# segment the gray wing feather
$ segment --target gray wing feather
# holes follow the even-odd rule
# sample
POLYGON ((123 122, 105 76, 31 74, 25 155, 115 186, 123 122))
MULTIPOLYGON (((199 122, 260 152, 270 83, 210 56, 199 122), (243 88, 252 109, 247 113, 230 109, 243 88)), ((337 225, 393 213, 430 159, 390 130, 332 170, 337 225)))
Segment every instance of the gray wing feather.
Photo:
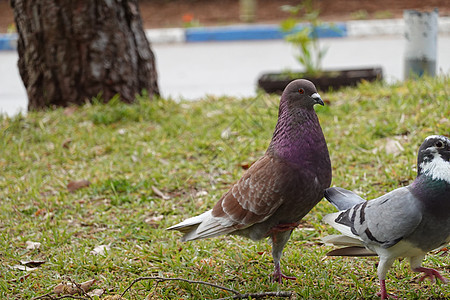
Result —
POLYGON ((325 190, 325 195, 324 193, 325 198, 339 210, 346 210, 358 204, 367 201, 353 192, 339 187, 333 187, 325 190))
POLYGON ((367 202, 367 205, 360 205, 357 210, 353 222, 352 232, 356 233, 367 245, 374 244, 386 248, 393 246, 402 239, 407 236, 418 226, 422 219, 422 215, 419 204, 417 200, 407 187, 403 187, 392 191, 376 199, 367 202))

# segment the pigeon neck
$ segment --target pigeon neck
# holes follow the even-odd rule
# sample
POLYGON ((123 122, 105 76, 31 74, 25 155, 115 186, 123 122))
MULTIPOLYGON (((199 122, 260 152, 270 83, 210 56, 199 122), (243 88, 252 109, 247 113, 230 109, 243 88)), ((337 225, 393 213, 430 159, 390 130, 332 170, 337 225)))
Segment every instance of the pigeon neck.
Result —
POLYGON ((268 149, 267 153, 283 159, 291 163, 302 165, 306 165, 314 162, 319 156, 316 150, 326 148, 326 143, 315 111, 311 108, 298 108, 294 110, 287 110, 280 109, 280 113, 273 137, 268 149))
POLYGON ((411 192, 415 195, 426 209, 431 209, 433 213, 438 215, 443 214, 448 217, 450 210, 450 184, 444 180, 434 178, 430 176, 424 174, 420 174, 413 182, 410 187, 411 192))
POLYGON ((450 188, 450 183, 445 180, 441 179, 437 179, 431 176, 425 174, 421 174, 416 177, 416 178, 412 184, 411 183, 411 188, 414 190, 424 191, 427 192, 431 191, 442 192, 448 191, 450 188))

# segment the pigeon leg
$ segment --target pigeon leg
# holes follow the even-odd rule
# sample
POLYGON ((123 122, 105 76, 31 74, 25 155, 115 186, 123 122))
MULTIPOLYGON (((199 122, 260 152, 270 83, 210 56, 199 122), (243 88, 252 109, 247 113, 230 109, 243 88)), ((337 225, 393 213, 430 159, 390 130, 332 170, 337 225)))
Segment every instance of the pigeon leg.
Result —
POLYGON ((386 299, 390 297, 394 298, 398 298, 396 296, 392 295, 390 295, 387 293, 385 281, 386 275, 393 263, 395 258, 387 257, 380 256, 380 260, 378 265, 377 274, 379 279, 380 285, 380 292, 376 295, 382 298, 380 299, 386 299))
POLYGON ((440 280, 445 283, 447 283, 450 281, 449 280, 441 275, 437 270, 430 268, 420 267, 418 267, 413 269, 414 272, 423 272, 425 275, 418 280, 421 281, 422 281, 426 279, 426 278, 430 278, 430 281, 435 284, 436 278, 440 280))
POLYGON ((276 233, 271 234, 273 246, 272 244, 272 254, 275 266, 273 276, 273 281, 280 283, 282 283, 282 279, 296 280, 296 277, 292 277, 284 275, 281 270, 280 262, 282 254, 283 249, 290 237, 292 230, 290 231, 283 231, 276 233))
POLYGON ((275 262, 275 269, 273 275, 273 281, 281 284, 283 279, 294 280, 298 279, 297 278, 293 276, 287 276, 282 273, 280 265, 280 262, 275 262))
POLYGON ((385 280, 383 279, 381 280, 380 281, 380 291, 381 292, 377 293, 377 296, 381 297, 381 299, 387 299, 388 297, 388 295, 386 289, 385 280))

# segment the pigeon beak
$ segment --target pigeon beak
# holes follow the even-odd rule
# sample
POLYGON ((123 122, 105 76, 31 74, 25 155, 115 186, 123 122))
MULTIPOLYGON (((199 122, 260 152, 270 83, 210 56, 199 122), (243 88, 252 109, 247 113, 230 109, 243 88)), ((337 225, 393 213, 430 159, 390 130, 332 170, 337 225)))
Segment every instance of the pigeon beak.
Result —
POLYGON ((313 98, 315 102, 316 103, 321 105, 324 106, 324 102, 323 101, 318 93, 315 93, 311 95, 311 98, 313 98))

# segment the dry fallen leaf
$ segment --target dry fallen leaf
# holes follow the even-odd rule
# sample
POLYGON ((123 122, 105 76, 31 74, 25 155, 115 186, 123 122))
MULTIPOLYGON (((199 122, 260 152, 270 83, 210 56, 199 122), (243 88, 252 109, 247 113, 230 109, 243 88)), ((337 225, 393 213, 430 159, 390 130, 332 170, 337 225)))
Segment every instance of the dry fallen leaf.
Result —
POLYGON ((171 198, 170 197, 166 195, 156 187, 154 186, 151 187, 156 196, 157 196, 163 199, 163 200, 167 200, 171 198))
POLYGON ((44 215, 46 213, 46 209, 44 208, 40 208, 42 209, 38 209, 34 214, 36 216, 44 215))
POLYGON ((99 289, 95 289, 88 293, 89 296, 91 297, 96 296, 100 297, 104 294, 105 290, 106 289, 101 289, 101 288, 99 289))
POLYGON ((68 147, 69 149, 69 144, 73 141, 71 140, 73 139, 69 138, 67 139, 62 143, 62 147, 67 149, 68 147))
POLYGON ((388 138, 385 145, 384 144, 384 149, 387 154, 391 154, 395 156, 399 154, 405 150, 398 140, 388 138))
POLYGON ((32 271, 36 269, 41 265, 47 261, 39 260, 32 260, 30 261, 19 261, 20 263, 20 265, 15 265, 10 268, 23 271, 32 271))
POLYGON ((68 285, 67 283, 61 283, 54 287, 53 292, 53 293, 58 295, 63 294, 67 294, 72 295, 76 293, 77 293, 77 288, 72 285, 68 285))
POLYGON ((40 242, 26 241, 26 249, 28 250, 32 250, 39 249, 41 245, 41 243, 40 242))
POLYGON ((86 281, 80 284, 79 284, 82 289, 86 292, 89 290, 96 281, 96 279, 92 279, 87 281, 86 281))
POLYGON ((72 295, 79 294, 83 292, 87 292, 96 281, 95 279, 92 279, 85 282, 78 284, 78 286, 71 282, 63 282, 54 287, 53 292, 54 293, 60 295, 60 294, 67 295, 72 295), (81 287, 82 291, 80 289, 81 287))
POLYGON ((109 295, 105 297, 104 296, 103 300, 126 300, 126 298, 124 298, 119 295, 109 295))
POLYGON ((45 263, 47 261, 41 260, 32 260, 30 261, 20 261, 21 264, 27 267, 34 268, 36 268, 45 263))
POLYGON ((396 135, 398 136, 394 136, 381 139, 375 143, 377 147, 372 150, 372 153, 376 154, 380 151, 383 151, 388 154, 393 154, 391 155, 396 156, 404 152, 404 149, 402 145, 406 140, 407 142, 407 137, 400 135, 396 135))
POLYGON ((22 265, 15 265, 10 268, 23 271, 32 271, 38 269, 36 268, 29 267, 22 265))
POLYGON ((63 115, 69 116, 73 114, 77 109, 77 108, 78 107, 73 106, 65 108, 63 113, 65 114, 63 115))
POLYGON ((163 215, 160 215, 156 216, 151 216, 145 219, 144 222, 155 228, 159 227, 158 226, 158 224, 164 217, 163 215))
POLYGON ((100 246, 96 246, 90 253, 94 255, 105 255, 105 252, 110 250, 110 246, 108 245, 98 245, 100 246))
POLYGON ((161 221, 164 217, 163 215, 158 215, 160 216, 153 216, 149 217, 144 220, 145 223, 153 223, 161 221))
POLYGON ((91 184, 90 181, 86 180, 80 180, 78 181, 72 181, 68 183, 67 188, 69 192, 73 192, 79 189, 87 187, 91 184))
POLYGON ((204 190, 200 190, 202 191, 198 191, 195 195, 195 197, 200 197, 207 196, 208 194, 208 192, 204 190))

